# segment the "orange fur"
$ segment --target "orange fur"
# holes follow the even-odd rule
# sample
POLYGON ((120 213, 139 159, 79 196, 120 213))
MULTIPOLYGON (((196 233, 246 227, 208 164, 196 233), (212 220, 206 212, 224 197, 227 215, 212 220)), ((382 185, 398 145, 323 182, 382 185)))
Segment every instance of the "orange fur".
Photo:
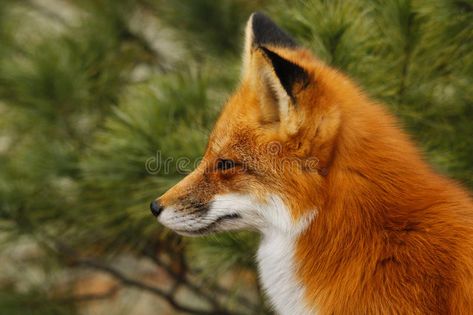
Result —
MULTIPOLYGON (((289 207, 294 221, 316 210, 317 216, 297 239, 296 250, 297 276, 304 285, 307 303, 316 307, 320 314, 473 314, 473 206, 469 195, 454 182, 436 173, 426 164, 418 150, 400 129, 396 120, 381 106, 367 98, 348 78, 314 58, 308 50, 268 46, 272 51, 304 69, 311 79, 307 87, 296 89, 297 104, 283 117, 271 103, 273 89, 261 79, 266 65, 258 50, 252 51, 241 85, 225 106, 212 133, 203 161, 193 173, 159 199, 162 205, 172 205, 182 212, 188 211, 190 203, 209 203, 213 196, 230 192, 250 193, 262 200, 270 193, 279 195, 289 207), (303 161, 314 157, 319 161, 316 173, 292 164, 281 169, 277 164, 283 159, 303 161), (215 170, 215 166, 221 158, 237 161, 238 165, 233 172, 215 170), (282 145, 275 154, 268 154, 268 146, 271 142, 282 145)), ((267 72, 264 80, 272 80, 271 73, 267 72)))
POLYGON ((319 194, 324 196, 317 219, 298 241, 297 257, 301 264, 299 274, 308 288, 308 300, 317 303, 321 314, 473 314, 473 206, 468 194, 451 181, 435 173, 424 161, 409 139, 397 126, 397 122, 383 109, 369 100, 342 76, 323 66, 317 72, 319 80, 327 80, 327 104, 338 104, 342 115, 334 153, 330 162, 330 171, 319 194), (339 85, 334 82, 345 82, 339 85))

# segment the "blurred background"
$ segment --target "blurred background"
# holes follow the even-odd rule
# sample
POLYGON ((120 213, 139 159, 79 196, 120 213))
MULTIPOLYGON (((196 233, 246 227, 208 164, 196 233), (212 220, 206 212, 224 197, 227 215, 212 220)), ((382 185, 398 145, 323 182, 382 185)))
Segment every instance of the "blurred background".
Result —
POLYGON ((272 314, 258 286, 253 259, 259 236, 249 233, 233 233, 198 239, 181 238, 158 225, 148 210, 148 204, 192 169, 192 163, 178 171, 176 159, 186 157, 192 162, 201 156, 210 129, 222 105, 238 82, 244 24, 252 11, 264 11, 324 61, 350 75, 371 96, 385 103, 400 119, 426 153, 426 158, 440 171, 473 188, 473 0, 355 0, 351 1, 323 0, 292 1, 270 0, 0 0, 0 262, 0 314, 7 314, 272 314), (159 166, 162 160, 170 161, 167 169, 159 166))

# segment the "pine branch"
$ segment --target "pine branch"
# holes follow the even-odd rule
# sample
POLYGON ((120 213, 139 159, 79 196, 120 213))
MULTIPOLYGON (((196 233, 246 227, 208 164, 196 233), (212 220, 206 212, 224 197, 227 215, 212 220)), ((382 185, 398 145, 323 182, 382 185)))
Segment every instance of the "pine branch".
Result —
MULTIPOLYGON (((215 308, 218 309, 222 309, 222 307, 213 296, 203 291, 204 289, 191 282, 186 275, 186 273, 177 273, 173 271, 171 267, 162 261, 148 249, 144 251, 144 255, 150 259, 158 266, 164 270, 172 277, 175 279, 177 279, 195 294, 203 298, 215 308)), ((250 311, 254 312, 260 308, 245 297, 240 295, 233 298, 241 305, 246 307, 250 311)), ((232 294, 229 290, 223 287, 219 286, 215 284, 209 284, 213 292, 221 295, 228 296, 232 294)))
POLYGON ((79 259, 75 261, 77 265, 97 270, 105 273, 120 281, 123 285, 137 288, 149 292, 162 298, 176 310, 189 314, 200 315, 236 315, 238 314, 227 311, 217 310, 211 310, 207 311, 186 306, 178 302, 175 298, 175 296, 159 288, 128 277, 116 269, 103 263, 90 259, 79 259))
MULTIPOLYGON (((174 278, 175 282, 171 290, 167 291, 155 286, 150 285, 135 279, 133 279, 125 275, 117 269, 110 266, 100 261, 90 258, 80 258, 78 253, 72 248, 62 242, 54 240, 54 238, 48 237, 49 240, 44 244, 54 250, 62 257, 66 258, 71 261, 73 265, 92 269, 103 272, 115 278, 123 285, 133 287, 153 294, 163 299, 175 309, 185 313, 197 315, 243 315, 240 313, 223 309, 218 303, 212 310, 205 310, 197 309, 183 305, 176 299, 175 294, 177 289, 176 284, 180 285, 185 284, 186 288, 192 291, 196 290, 198 292, 199 288, 193 285, 189 286, 187 280, 183 282, 183 278, 181 275, 177 275, 170 267, 159 261, 159 266, 165 266, 170 275, 174 278), (48 246, 47 244, 53 244, 52 246, 48 246)), ((213 306, 214 302, 210 304, 213 306)))
POLYGON ((145 253, 145 256, 149 258, 152 262, 165 271, 169 275, 176 280, 176 284, 180 285, 184 285, 190 289, 193 293, 199 296, 205 300, 215 308, 219 309, 221 308, 219 304, 216 299, 202 291, 202 289, 197 286, 189 281, 184 273, 178 273, 172 270, 171 266, 167 265, 156 256, 149 253, 145 253))

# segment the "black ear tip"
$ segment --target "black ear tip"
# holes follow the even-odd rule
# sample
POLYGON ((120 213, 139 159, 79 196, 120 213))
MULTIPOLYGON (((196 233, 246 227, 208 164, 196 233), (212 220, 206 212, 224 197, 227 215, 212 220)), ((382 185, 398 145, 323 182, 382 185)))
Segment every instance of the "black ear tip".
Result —
POLYGON ((286 47, 290 48, 297 47, 297 45, 294 39, 284 31, 277 26, 268 16, 261 12, 257 11, 257 12, 252 13, 251 17, 252 29, 254 37, 253 40, 253 46, 259 46, 267 44, 277 46, 286 47))
POLYGON ((252 13, 251 16, 253 20, 253 23, 256 20, 264 20, 271 21, 271 19, 266 15, 260 11, 256 11, 252 13))

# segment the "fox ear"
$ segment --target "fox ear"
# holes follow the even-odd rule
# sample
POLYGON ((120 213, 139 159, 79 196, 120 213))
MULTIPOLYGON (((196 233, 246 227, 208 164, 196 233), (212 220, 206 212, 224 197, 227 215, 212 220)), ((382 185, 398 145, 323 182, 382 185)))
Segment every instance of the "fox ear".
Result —
MULTIPOLYGON (((281 86, 294 104, 295 106, 296 100, 296 92, 301 89, 305 88, 309 81, 309 76, 305 70, 301 67, 292 62, 285 59, 280 56, 266 47, 262 46, 260 49, 265 57, 272 68, 281 86), (298 89, 295 89, 297 85, 298 89)), ((278 86, 274 86, 278 82, 272 82, 274 88, 277 90, 278 86)))
POLYGON ((243 75, 247 78, 253 87, 257 92, 262 111, 262 120, 268 122, 279 121, 284 124, 286 130, 292 133, 297 132, 297 127, 300 123, 298 119, 296 111, 297 99, 297 93, 307 86, 310 78, 308 74, 302 67, 291 61, 284 58, 273 50, 275 48, 296 49, 297 46, 294 40, 282 30, 275 25, 268 17, 260 13, 254 13, 250 18, 247 25, 246 32, 243 75))

